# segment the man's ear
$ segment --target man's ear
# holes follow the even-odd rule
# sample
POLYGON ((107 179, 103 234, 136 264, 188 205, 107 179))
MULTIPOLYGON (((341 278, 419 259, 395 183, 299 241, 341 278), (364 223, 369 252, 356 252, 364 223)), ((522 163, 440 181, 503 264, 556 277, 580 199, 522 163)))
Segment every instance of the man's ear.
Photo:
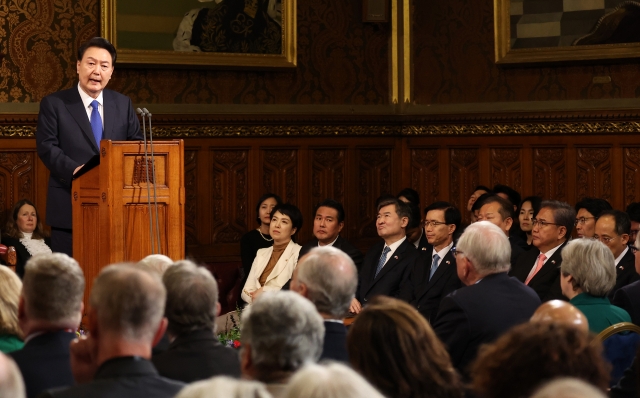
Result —
POLYGON ((154 336, 152 346, 153 346, 157 345, 164 335, 166 331, 168 324, 168 319, 165 317, 163 317, 154 336))
POLYGON ((629 236, 628 234, 625 234, 621 235, 621 240, 624 245, 627 245, 629 241, 629 236))
POLYGON ((344 221, 343 221, 339 223, 338 226, 338 232, 339 234, 342 230, 344 226, 344 221))
POLYGON ((509 231, 511 228, 513 224, 513 218, 511 217, 507 217, 504 221, 504 222, 506 226, 506 230, 509 231))
POLYGON ((298 282, 298 293, 302 296, 306 298, 308 298, 308 288, 306 285, 306 284, 298 282))
POLYGON ((402 217, 401 220, 401 226, 402 228, 406 228, 408 224, 409 220, 409 218, 407 217, 402 217))
POLYGON ((455 224, 449 224, 448 226, 449 230, 448 234, 451 235, 453 235, 456 229, 456 228, 455 224))
POLYGON ((566 239, 567 232, 567 228, 563 226, 559 226, 558 231, 558 239, 566 239))

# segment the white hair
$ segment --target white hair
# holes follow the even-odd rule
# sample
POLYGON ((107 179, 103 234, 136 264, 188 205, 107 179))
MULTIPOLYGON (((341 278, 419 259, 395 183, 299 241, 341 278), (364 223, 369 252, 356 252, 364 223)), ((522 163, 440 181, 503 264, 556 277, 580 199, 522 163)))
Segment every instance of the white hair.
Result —
POLYGON ((545 384, 532 395, 531 398, 606 398, 606 395, 602 391, 582 380, 574 378, 559 378, 545 384))
POLYGON ((383 395, 380 393, 359 374, 350 368, 342 364, 333 362, 325 365, 310 364, 304 367, 293 376, 283 394, 283 398, 296 398, 300 397, 311 398, 383 398, 383 395))
POLYGON ((189 384, 179 392, 176 398, 273 398, 266 389, 263 383, 245 380, 239 380, 224 376, 219 376, 205 380, 189 384))
POLYGON ((509 271, 510 265, 511 247, 508 239, 504 232, 497 226, 487 221, 481 221, 472 224, 465 229, 456 246, 463 256, 470 260, 477 273, 483 276, 496 273, 509 271))
POLYGON ((174 263, 172 259, 165 255, 161 254, 152 254, 147 256, 138 262, 137 265, 144 267, 157 272, 161 275, 174 263))
POLYGON ((562 258, 561 271, 564 275, 571 275, 573 279, 573 288, 581 288, 584 292, 594 296, 601 297, 605 296, 614 288, 616 281, 616 271, 615 260, 610 249, 600 241, 588 239, 577 239, 571 241, 566 245, 561 254, 562 258))

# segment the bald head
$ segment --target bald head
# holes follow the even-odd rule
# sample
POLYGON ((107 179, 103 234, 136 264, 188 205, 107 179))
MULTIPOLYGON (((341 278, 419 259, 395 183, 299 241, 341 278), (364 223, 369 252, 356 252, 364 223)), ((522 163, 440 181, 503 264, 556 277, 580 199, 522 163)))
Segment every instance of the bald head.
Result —
POLYGON ((552 300, 542 304, 534 313, 531 318, 531 322, 542 323, 556 323, 573 326, 585 332, 589 332, 589 327, 587 318, 579 309, 567 302, 560 300, 552 300))
POLYGON ((15 362, 11 358, 0 352, 0 397, 22 398, 26 397, 25 386, 20 372, 15 362))

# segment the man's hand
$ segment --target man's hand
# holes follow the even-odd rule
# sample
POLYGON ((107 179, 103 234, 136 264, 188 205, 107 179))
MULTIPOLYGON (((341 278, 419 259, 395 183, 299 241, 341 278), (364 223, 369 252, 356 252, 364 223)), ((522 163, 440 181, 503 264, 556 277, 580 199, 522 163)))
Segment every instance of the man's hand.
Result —
POLYGON ((252 301, 256 299, 259 295, 263 293, 263 289, 262 287, 257 290, 250 293, 250 295, 252 299, 252 301))
POLYGON ((81 336, 78 338, 73 340, 70 345, 70 362, 73 376, 77 384, 87 383, 93 380, 95 374, 97 369, 96 356, 97 358, 97 346, 95 340, 90 336, 81 336))
POLYGON ((73 175, 75 175, 84 165, 84 164, 80 166, 79 166, 74 170, 73 175))
POLYGON ((349 311, 354 314, 358 314, 361 312, 362 308, 362 307, 359 301, 355 298, 353 298, 351 302, 349 311))

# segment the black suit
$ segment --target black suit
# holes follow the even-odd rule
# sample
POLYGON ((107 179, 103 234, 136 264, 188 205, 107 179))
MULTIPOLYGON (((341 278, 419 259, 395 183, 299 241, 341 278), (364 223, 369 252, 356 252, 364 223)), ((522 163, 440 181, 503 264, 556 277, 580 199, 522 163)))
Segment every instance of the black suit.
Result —
POLYGON ((356 293, 356 298, 363 306, 373 297, 377 295, 383 295, 393 297, 398 297, 400 293, 400 288, 407 280, 413 263, 418 254, 414 245, 405 239, 392 254, 387 256, 387 262, 376 277, 375 273, 386 242, 382 241, 374 245, 367 253, 364 260, 362 269, 359 273, 358 289, 356 293))
POLYGON ((222 375, 240 378, 240 365, 238 351, 220 344, 213 332, 209 330, 198 330, 180 335, 171 343, 166 351, 153 356, 152 361, 161 376, 187 383, 222 375))
POLYGON ((612 300, 612 304, 621 308, 627 311, 631 317, 633 323, 640 326, 640 281, 636 281, 617 290, 612 300))
POLYGON ((344 324, 325 320, 324 323, 325 329, 325 333, 323 349, 320 360, 329 360, 340 361, 348 364, 349 362, 347 347, 347 330, 344 324))
POLYGON ((428 242, 426 235, 423 228, 422 232, 417 249, 419 252, 430 250, 432 249, 432 247, 428 242))
POLYGON ((434 331, 446 346, 451 357, 452 363, 462 374, 466 375, 467 367, 476 357, 477 351, 481 344, 492 342, 514 325, 527 322, 541 302, 534 291, 516 279, 508 276, 506 272, 486 276, 476 284, 459 289, 442 299, 437 317, 434 326, 434 331))
POLYGON ((521 254, 528 250, 528 246, 525 241, 524 241, 516 235, 509 237, 510 246, 511 248, 511 252, 510 263, 512 268, 517 264, 517 260, 521 254))
POLYGON ((616 291, 617 291, 621 288, 639 280, 640 280, 640 275, 638 275, 635 269, 635 256, 632 250, 628 249, 626 254, 622 258, 616 267, 616 283, 613 289, 609 292, 609 297, 613 298, 616 291))
POLYGON ((71 386, 75 384, 70 366, 69 349, 70 342, 77 337, 74 332, 58 331, 57 332, 45 333, 34 337, 25 344, 24 348, 9 354, 16 362, 22 374, 29 398, 38 396, 43 391, 51 388, 71 386))
MULTIPOLYGON (((560 285, 560 268, 562 261, 561 252, 566 244, 566 240, 545 263, 542 267, 530 281, 528 286, 535 290, 539 297, 544 302, 556 299, 567 300, 567 298, 563 296, 560 285)), ((513 266, 509 274, 524 283, 532 269, 536 264, 537 259, 540 252, 536 247, 523 253, 518 259, 515 266, 513 266)))
MULTIPOLYGON (((336 240, 332 246, 344 252, 352 259, 355 264, 357 269, 359 270, 362 268, 363 256, 361 251, 351 244, 344 238, 339 235, 336 240)), ((319 240, 314 238, 302 246, 298 258, 300 258, 304 255, 308 253, 312 249, 318 247, 319 240)))
POLYGON ((121 357, 108 360, 99 367, 93 380, 88 383, 64 389, 49 390, 40 396, 44 398, 54 397, 59 398, 137 398, 142 397, 165 398, 172 398, 184 387, 183 383, 165 378, 160 376, 150 361, 139 357, 121 357))
POLYGON ((431 323, 435 320, 441 299, 450 293, 462 287, 462 284, 458 278, 457 271, 456 260, 450 249, 441 261, 430 281, 429 277, 431 270, 433 249, 430 245, 426 250, 421 250, 412 267, 407 282, 403 284, 399 298, 408 302, 417 308, 420 313, 431 323))

